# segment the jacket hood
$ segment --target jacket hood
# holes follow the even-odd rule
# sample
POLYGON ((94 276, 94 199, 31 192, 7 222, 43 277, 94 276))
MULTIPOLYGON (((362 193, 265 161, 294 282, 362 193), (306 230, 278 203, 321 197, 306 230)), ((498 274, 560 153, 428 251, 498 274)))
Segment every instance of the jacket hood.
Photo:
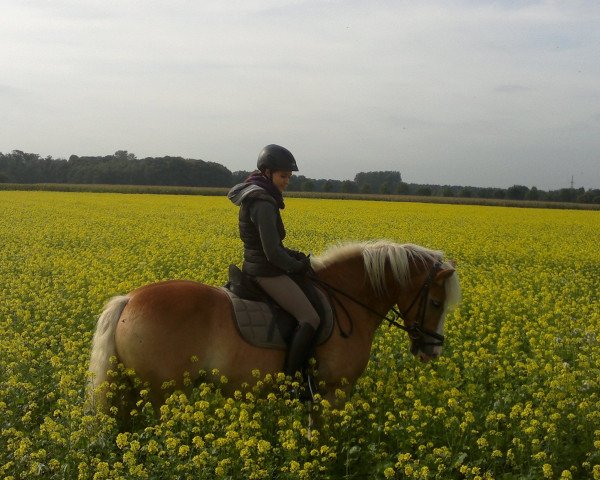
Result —
POLYGON ((227 195, 228 199, 232 202, 237 206, 240 206, 245 198, 249 196, 257 196, 268 195, 265 189, 253 184, 247 183, 240 183, 231 188, 227 195))

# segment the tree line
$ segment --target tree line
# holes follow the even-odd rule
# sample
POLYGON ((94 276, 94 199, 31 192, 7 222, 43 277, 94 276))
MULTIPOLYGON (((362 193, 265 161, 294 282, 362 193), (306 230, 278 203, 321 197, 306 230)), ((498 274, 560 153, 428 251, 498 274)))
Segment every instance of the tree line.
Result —
POLYGON ((230 184, 232 174, 227 168, 217 163, 169 156, 155 158, 151 157, 139 159, 133 154, 122 150, 112 155, 97 157, 71 155, 68 160, 49 157, 42 158, 38 155, 16 150, 9 154, 0 154, 0 181, 16 183, 59 183, 149 185, 222 187, 230 184))
MULTIPOLYGON (((243 181, 252 172, 246 171, 232 172, 222 165, 215 162, 173 156, 138 158, 132 153, 120 149, 112 155, 97 157, 72 155, 67 159, 54 159, 49 156, 43 158, 37 154, 15 150, 7 154, 0 153, 0 182, 17 183, 64 183, 87 184, 152 185, 206 187, 230 187, 243 181)), ((427 184, 405 183, 399 171, 373 171, 357 173, 353 180, 314 179, 299 175, 293 176, 288 187, 290 191, 373 194, 391 194, 448 197, 462 197, 571 202, 600 204, 600 189, 567 188, 551 191, 540 190, 534 186, 515 185, 506 189, 427 184)))

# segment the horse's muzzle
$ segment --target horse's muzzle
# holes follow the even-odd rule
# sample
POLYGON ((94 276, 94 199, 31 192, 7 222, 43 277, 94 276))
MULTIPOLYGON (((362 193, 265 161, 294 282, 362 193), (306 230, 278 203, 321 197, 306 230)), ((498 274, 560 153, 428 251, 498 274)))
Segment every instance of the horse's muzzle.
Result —
POLYGON ((412 342, 410 349, 411 353, 418 358, 421 362, 426 363, 439 357, 441 349, 440 347, 433 347, 429 345, 424 346, 419 342, 412 342))

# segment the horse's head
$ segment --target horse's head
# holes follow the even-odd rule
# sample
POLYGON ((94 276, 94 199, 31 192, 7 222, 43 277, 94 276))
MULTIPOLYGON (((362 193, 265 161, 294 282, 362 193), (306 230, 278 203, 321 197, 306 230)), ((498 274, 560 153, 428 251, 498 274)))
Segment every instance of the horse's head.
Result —
POLYGON ((320 271, 330 268, 335 271, 336 264, 347 264, 347 269, 341 278, 349 283, 358 284, 365 276, 356 274, 356 268, 364 268, 370 289, 369 296, 375 301, 368 307, 357 292, 355 296, 343 295, 377 316, 384 307, 388 308, 395 303, 399 309, 395 313, 404 320, 404 326, 386 317, 390 323, 406 330, 411 338, 411 352, 425 362, 440 355, 442 350, 444 321, 447 312, 460 299, 460 288, 454 262, 444 262, 444 252, 429 249, 413 244, 402 245, 386 240, 376 240, 367 242, 346 244, 335 248, 313 261, 313 265, 320 271))
POLYGON ((428 270, 422 271, 414 281, 413 286, 409 295, 402 295, 397 304, 404 320, 404 325, 409 335, 411 343, 410 352, 424 362, 429 361, 441 355, 444 338, 444 320, 449 307, 457 301, 459 289, 454 262, 444 263, 435 262, 428 270))

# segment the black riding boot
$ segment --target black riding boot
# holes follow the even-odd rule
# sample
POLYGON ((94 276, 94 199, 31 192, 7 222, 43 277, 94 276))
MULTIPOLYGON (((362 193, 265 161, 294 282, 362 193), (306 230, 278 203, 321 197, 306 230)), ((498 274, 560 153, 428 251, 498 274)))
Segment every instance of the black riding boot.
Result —
MULTIPOLYGON (((284 369, 285 374, 294 378, 297 371, 303 373, 312 350, 313 343, 316 331, 312 325, 305 323, 298 327, 291 342, 287 355, 284 369)), ((306 395, 311 396, 311 392, 306 392, 306 395)))

